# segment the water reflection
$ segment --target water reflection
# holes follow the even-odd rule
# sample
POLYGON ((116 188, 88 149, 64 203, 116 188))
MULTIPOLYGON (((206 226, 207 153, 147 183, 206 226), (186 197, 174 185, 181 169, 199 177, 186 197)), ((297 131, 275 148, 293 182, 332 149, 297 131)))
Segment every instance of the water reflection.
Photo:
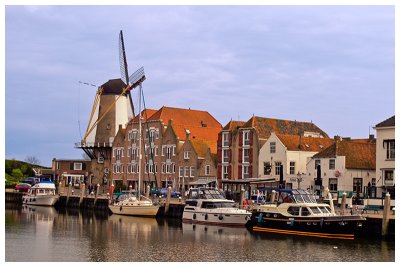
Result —
POLYGON ((50 207, 14 206, 6 206, 5 221, 5 251, 6 261, 164 261, 275 261, 394 261, 394 242, 357 240, 353 241, 345 241, 313 239, 280 235, 275 235, 252 233, 243 228, 235 228, 207 225, 200 225, 184 223, 176 219, 159 219, 113 215, 109 216, 107 212, 68 210, 56 210, 50 207))

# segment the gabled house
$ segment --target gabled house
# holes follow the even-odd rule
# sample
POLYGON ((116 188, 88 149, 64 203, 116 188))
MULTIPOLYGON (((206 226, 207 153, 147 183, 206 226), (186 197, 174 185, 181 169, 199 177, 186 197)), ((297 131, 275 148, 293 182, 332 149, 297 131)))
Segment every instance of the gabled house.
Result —
POLYGON ((374 138, 366 139, 360 139, 354 140, 335 137, 334 143, 322 151, 314 155, 307 163, 307 174, 304 182, 304 188, 313 191, 315 188, 315 182, 317 175, 317 166, 320 165, 321 170, 322 186, 330 189, 333 197, 337 197, 339 191, 343 191, 349 192, 355 196, 361 198, 368 193, 368 184, 376 184, 375 164, 376 158, 376 147, 374 138))
POLYGON ((260 177, 259 166, 259 155, 261 147, 266 143, 272 132, 279 134, 292 135, 297 135, 301 132, 304 137, 323 138, 328 138, 327 134, 311 122, 302 122, 268 118, 254 116, 246 122, 236 121, 232 121, 227 124, 220 133, 218 139, 218 180, 229 179, 236 180, 246 178, 260 177))
POLYGON ((320 138, 304 136, 301 134, 295 135, 277 134, 273 131, 270 136, 263 146, 261 147, 259 155, 259 177, 264 178, 273 178, 278 182, 280 175, 280 166, 283 165, 284 174, 283 174, 286 184, 286 188, 298 188, 300 185, 306 173, 307 160, 319 152, 328 147, 334 142, 333 139, 327 138, 320 138))
MULTIPOLYGON (((123 158, 127 159, 124 164, 127 166, 123 167, 124 173, 117 173, 113 171, 112 176, 123 185, 127 186, 131 185, 134 189, 138 187, 138 182, 139 170, 141 173, 141 181, 144 185, 140 188, 145 188, 148 184, 152 186, 164 187, 171 185, 176 189, 183 187, 183 177, 180 177, 180 171, 185 169, 185 167, 189 167, 186 174, 189 180, 186 180, 184 185, 187 190, 190 181, 197 177, 198 161, 201 160, 201 156, 194 144, 200 142, 209 149, 211 154, 216 154, 217 148, 217 138, 222 126, 215 118, 205 111, 167 107, 164 106, 158 110, 146 110, 142 112, 142 159, 140 169, 138 164, 139 154, 139 116, 137 116, 128 123, 125 134, 125 147, 122 151, 124 152, 123 158), (192 151, 193 158, 189 157, 190 163, 180 158, 180 152, 185 150, 192 151), (192 170, 192 178, 189 172, 192 170), (120 177, 127 177, 120 180, 120 177)), ((118 145, 118 139, 116 138, 113 144, 113 149, 121 149, 118 145)))

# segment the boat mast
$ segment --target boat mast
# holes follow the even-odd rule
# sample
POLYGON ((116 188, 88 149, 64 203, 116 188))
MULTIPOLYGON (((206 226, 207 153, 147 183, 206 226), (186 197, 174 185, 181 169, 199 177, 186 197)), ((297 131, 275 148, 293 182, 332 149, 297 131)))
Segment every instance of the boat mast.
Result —
POLYGON ((142 86, 140 82, 139 87, 139 129, 138 133, 139 147, 139 158, 138 162, 139 166, 138 175, 138 198, 140 201, 141 183, 141 162, 142 154, 141 150, 142 144, 142 132, 141 134, 142 116, 141 110, 142 86))

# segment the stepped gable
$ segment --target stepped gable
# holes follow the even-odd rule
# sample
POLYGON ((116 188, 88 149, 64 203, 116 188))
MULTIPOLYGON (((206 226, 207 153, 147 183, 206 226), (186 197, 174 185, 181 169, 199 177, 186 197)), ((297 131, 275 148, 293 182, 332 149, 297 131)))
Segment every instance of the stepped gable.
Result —
POLYGON ((238 128, 242 127, 245 123, 244 121, 235 121, 231 120, 228 124, 223 127, 223 130, 228 130, 232 132, 234 134, 236 134, 238 128))
POLYGON ((325 138, 329 138, 329 136, 312 122, 305 122, 285 120, 268 118, 254 116, 241 127, 245 128, 249 128, 254 127, 258 134, 259 138, 268 139, 272 131, 278 134, 293 135, 298 135, 299 133, 310 132, 316 132, 320 134, 325 138))
POLYGON ((369 169, 374 170, 376 165, 376 144, 368 142, 353 141, 349 140, 350 141, 336 141, 329 147, 313 156, 313 158, 322 158, 340 156, 345 156, 345 167, 348 169, 369 169))
POLYGON ((172 126, 176 134, 181 141, 186 140, 186 129, 190 130, 190 139, 202 140, 206 144, 210 147, 211 153, 217 153, 217 144, 218 134, 222 128, 221 124, 211 115, 207 111, 203 111, 170 107, 163 106, 163 107, 153 114, 150 118, 150 120, 161 120, 165 123, 172 119, 172 126))
POLYGON ((192 145, 198 156, 198 157, 205 158, 207 154, 208 150, 208 145, 204 141, 195 139, 191 139, 190 141, 192 145))
POLYGON ((309 151, 316 152, 321 151, 332 145, 334 142, 334 140, 329 138, 323 138, 307 137, 296 135, 287 135, 277 134, 277 136, 286 147, 288 150, 293 151, 309 151))
MULTIPOLYGON (((150 119, 157 111, 158 110, 150 109, 146 109, 141 112, 143 121, 144 122, 146 121, 146 117, 147 117, 149 121, 150 119)), ((138 122, 139 120, 139 115, 137 115, 129 122, 138 122)))
POLYGON ((395 126, 395 115, 377 124, 375 127, 390 127, 395 126))
POLYGON ((111 79, 99 87, 103 88, 103 90, 102 94, 105 95, 120 95, 126 87, 127 85, 120 79, 111 79))

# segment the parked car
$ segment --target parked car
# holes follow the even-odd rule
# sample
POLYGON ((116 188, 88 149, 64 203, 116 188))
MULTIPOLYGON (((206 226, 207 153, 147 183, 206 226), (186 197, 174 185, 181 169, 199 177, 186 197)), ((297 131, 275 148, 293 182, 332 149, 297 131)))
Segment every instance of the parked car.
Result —
POLYGON ((15 190, 18 192, 28 192, 28 191, 31 187, 31 185, 27 183, 20 183, 15 186, 15 190))
POLYGON ((21 183, 26 183, 31 185, 32 186, 37 183, 40 182, 40 178, 32 177, 28 177, 26 178, 25 178, 19 181, 21 183))
MULTIPOLYGON (((159 191, 159 195, 163 197, 166 197, 167 195, 168 189, 166 188, 161 188, 159 191)), ((182 194, 178 191, 171 190, 171 197, 176 198, 180 197, 181 195, 182 194)))

